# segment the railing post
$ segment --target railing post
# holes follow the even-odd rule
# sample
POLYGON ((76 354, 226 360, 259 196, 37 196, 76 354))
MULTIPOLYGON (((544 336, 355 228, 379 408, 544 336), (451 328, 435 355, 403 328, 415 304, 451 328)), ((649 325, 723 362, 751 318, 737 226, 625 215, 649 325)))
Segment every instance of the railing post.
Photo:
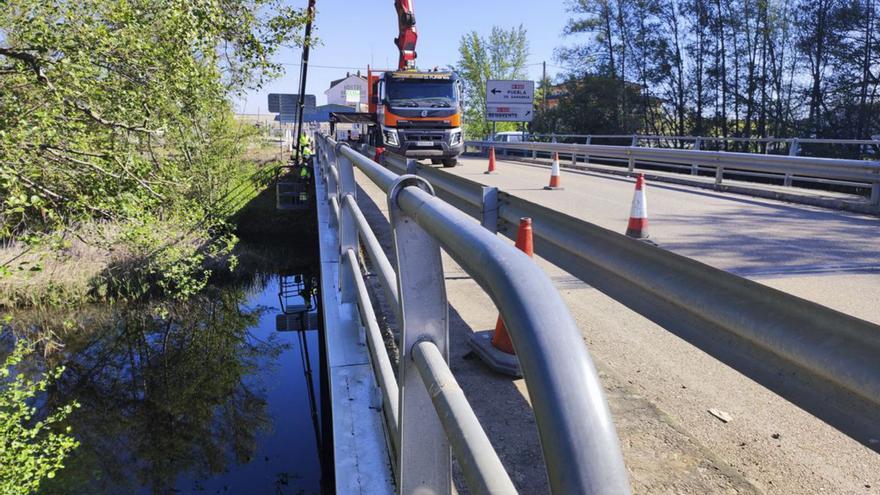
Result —
POLYGON ((551 143, 557 143, 557 139, 555 133, 552 133, 551 136, 551 143))
POLYGON ((325 170, 325 174, 327 181, 327 186, 328 200, 337 198, 338 188, 336 177, 332 174, 331 166, 335 166, 338 172, 339 166, 338 154, 335 148, 328 147, 328 150, 330 157, 325 170))
MULTIPOLYGON (((629 172, 634 172, 635 161, 635 157, 633 156, 632 151, 629 151, 628 168, 629 172)), ((634 134, 632 136, 631 147, 638 147, 638 136, 634 134)))
POLYGON ((406 174, 415 175, 417 175, 418 164, 417 160, 413 159, 406 159, 406 174))
MULTIPOLYGON (((589 165, 590 156, 588 152, 584 155, 585 165, 589 165)), ((592 136, 589 134, 586 138, 585 145, 591 145, 592 136)))
POLYGON ((492 233, 497 233, 498 211, 498 187, 482 186, 481 191, 482 195, 481 200, 481 225, 492 233))
MULTIPOLYGON (((344 257, 350 248, 358 253, 358 238, 356 222, 349 209, 344 207, 345 197, 349 195, 356 200, 356 187, 352 162, 339 151, 344 146, 349 146, 349 143, 338 143, 336 147, 338 159, 337 164, 337 170, 339 174, 339 194, 337 198, 340 210, 339 234, 339 241, 340 255, 344 257)), ((356 303, 357 297, 355 282, 349 270, 340 270, 340 276, 339 285, 341 293, 341 302, 346 303, 356 303)))
MULTIPOLYGON (((702 138, 699 136, 694 139, 693 150, 696 151, 700 151, 702 143, 702 138)), ((691 164, 691 175, 695 176, 699 174, 699 166, 697 162, 691 164)))
POLYGON ((400 494, 426 493, 441 495, 450 495, 452 486, 451 469, 451 449, 444 430, 413 358, 414 346, 421 341, 429 341, 435 344, 448 363, 448 313, 441 256, 438 242, 398 206, 398 195, 405 187, 415 185, 433 194, 433 189, 423 178, 404 174, 393 183, 388 192, 388 205, 396 254, 399 295, 400 335, 399 390, 400 445, 397 462, 399 479, 398 488, 400 494))
POLYGON ((880 179, 872 184, 870 200, 870 204, 874 206, 880 205, 880 179))
POLYGON ((799 156, 800 150, 800 144, 798 138, 794 138, 790 140, 789 156, 799 156))
POLYGON ((722 183, 724 170, 723 172, 723 167, 719 162, 716 166, 715 184, 717 185, 721 185, 722 183))

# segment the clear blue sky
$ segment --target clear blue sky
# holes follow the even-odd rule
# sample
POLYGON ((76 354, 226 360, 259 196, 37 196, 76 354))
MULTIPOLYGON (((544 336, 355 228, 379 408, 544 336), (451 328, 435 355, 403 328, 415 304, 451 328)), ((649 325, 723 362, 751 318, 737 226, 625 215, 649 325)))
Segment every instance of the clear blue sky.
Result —
MULTIPOLYGON (((419 68, 446 66, 457 62, 459 41, 464 33, 474 31, 487 36, 493 25, 507 28, 521 24, 526 28, 530 47, 529 76, 536 81, 540 79, 542 61, 548 61, 548 76, 560 72, 552 56, 555 47, 573 42, 562 38, 562 31, 567 18, 564 0, 415 0, 414 5, 419 35, 417 50, 419 68)), ((398 35, 397 19, 392 0, 317 0, 316 33, 322 43, 311 51, 310 60, 312 65, 308 75, 307 93, 316 95, 319 106, 327 102, 323 93, 329 86, 330 81, 345 76, 346 69, 319 68, 314 66, 355 67, 366 68, 367 64, 382 67, 396 67, 398 55, 393 39, 398 35)), ((267 112, 267 93, 298 93, 300 50, 282 50, 276 61, 287 64, 287 73, 259 91, 252 92, 235 104, 238 111, 248 113, 267 112)), ((292 5, 303 8, 307 0, 290 0, 292 5)))

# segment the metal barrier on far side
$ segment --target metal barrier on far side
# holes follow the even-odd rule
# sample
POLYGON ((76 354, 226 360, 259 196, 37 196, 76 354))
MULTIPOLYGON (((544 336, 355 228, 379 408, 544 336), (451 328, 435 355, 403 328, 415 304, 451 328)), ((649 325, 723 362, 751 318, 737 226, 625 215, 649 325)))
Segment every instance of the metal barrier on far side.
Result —
POLYGON ((486 149, 493 147, 506 154, 512 151, 533 159, 555 153, 559 154, 561 164, 569 163, 574 168, 580 163, 620 163, 632 172, 639 166, 667 168, 695 175, 710 173, 715 175, 715 185, 720 187, 726 176, 749 176, 783 180, 784 186, 791 186, 794 181, 842 185, 870 190, 869 202, 873 206, 880 206, 880 162, 874 161, 749 153, 693 150, 669 148, 645 148, 633 144, 629 146, 541 142, 509 142, 467 141, 466 146, 472 148, 486 149))

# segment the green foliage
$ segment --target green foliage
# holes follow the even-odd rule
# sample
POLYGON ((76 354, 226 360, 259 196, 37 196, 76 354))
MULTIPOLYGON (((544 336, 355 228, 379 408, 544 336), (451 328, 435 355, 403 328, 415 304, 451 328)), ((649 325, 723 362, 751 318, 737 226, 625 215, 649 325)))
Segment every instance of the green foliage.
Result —
MULTIPOLYGON (((460 57, 456 69, 463 79, 465 96, 464 120, 465 134, 470 138, 482 138, 491 132, 492 126, 485 119, 485 97, 486 81, 493 79, 518 79, 526 77, 526 68, 529 52, 526 29, 521 25, 508 30, 494 26, 488 38, 482 37, 476 31, 465 34, 460 41, 459 51, 460 57)), ((516 129, 515 123, 502 123, 497 126, 499 131, 516 129)))
MULTIPOLYGON (((557 48, 557 58, 577 76, 584 73, 617 79, 619 92, 603 104, 616 106, 620 123, 634 110, 641 116, 638 132, 647 134, 708 135, 743 137, 763 136, 867 139, 880 132, 878 116, 880 81, 875 72, 880 60, 878 9, 874 0, 804 0, 770 1, 736 0, 567 0, 569 17, 563 32, 574 44, 557 48), (636 110, 626 94, 629 84, 638 84, 642 99, 636 110)), ((810 147, 804 153, 819 152, 823 156, 867 157, 856 147, 810 147)), ((724 150, 761 150, 742 143, 727 143, 724 150)))
MULTIPOLYGON (((270 60, 281 46, 303 43, 296 35, 308 16, 303 11, 290 8, 278 0, 7 0, 0 12, 0 239, 41 242, 45 235, 97 222, 124 226, 124 246, 108 245, 106 249, 153 253, 143 261, 154 264, 150 270, 173 276, 189 273, 208 254, 203 243, 215 241, 212 231, 229 231, 220 225, 228 214, 221 198, 232 186, 255 171, 242 158, 254 131, 235 122, 229 96, 257 86, 280 72, 281 67, 270 60)), ((221 238, 218 246, 226 246, 228 238, 221 238)))
POLYGON ((641 114, 641 102, 639 89, 636 85, 628 84, 623 97, 630 103, 622 107, 629 111, 621 117, 621 107, 618 103, 620 99, 620 80, 609 76, 585 75, 580 77, 574 76, 559 86, 561 93, 558 106, 546 111, 538 112, 532 126, 532 130, 537 133, 606 134, 631 134, 639 129, 641 114))
POLYGON ((0 492, 4 495, 26 495, 35 492, 46 479, 54 478, 57 472, 64 468, 64 460, 79 444, 70 434, 70 426, 62 429, 61 425, 78 405, 75 401, 57 408, 43 419, 38 420, 33 404, 46 390, 50 383, 60 377, 64 369, 59 366, 35 382, 18 369, 26 355, 32 351, 23 339, 19 341, 0 367, 0 447, 0 467, 0 492))

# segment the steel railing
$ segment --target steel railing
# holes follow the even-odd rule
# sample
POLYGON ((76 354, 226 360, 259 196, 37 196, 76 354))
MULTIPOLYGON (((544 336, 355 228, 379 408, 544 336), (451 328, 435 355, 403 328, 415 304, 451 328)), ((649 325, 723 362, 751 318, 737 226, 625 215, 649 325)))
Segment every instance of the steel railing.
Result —
POLYGON ((717 151, 699 151, 668 148, 645 148, 634 146, 623 146, 563 143, 518 142, 502 143, 483 141, 468 141, 466 145, 473 148, 487 149, 491 147, 501 150, 516 150, 531 153, 533 159, 537 158, 539 153, 549 154, 555 152, 560 154, 561 166, 567 163, 576 168, 580 160, 587 164, 595 160, 616 161, 625 163, 629 171, 633 173, 639 164, 689 170, 693 176, 706 171, 715 172, 715 185, 721 185, 725 175, 748 175, 781 178, 788 187, 795 180, 811 182, 837 183, 870 189, 870 205, 880 206, 880 161, 871 161, 746 153, 717 151))
POLYGON ((451 453, 455 455, 470 490, 476 493, 510 493, 516 490, 448 367, 448 312, 440 252, 440 246, 458 262, 490 296, 508 324, 534 411, 551 489, 554 493, 629 494, 628 478, 617 437, 599 379, 577 325, 548 277, 529 257, 474 222, 464 213, 435 196, 430 185, 416 176, 396 174, 330 137, 317 135, 318 163, 316 174, 326 185, 339 233, 339 250, 346 268, 341 273, 341 301, 357 304, 367 333, 367 341, 379 385, 383 388, 383 408, 396 458, 396 474, 400 493, 412 493, 424 489, 432 493, 451 493, 451 453), (378 271, 383 289, 399 302, 400 350, 399 380, 394 379, 357 259, 359 236, 378 271), (392 282, 390 266, 355 201, 355 166, 387 194, 396 254, 396 280, 392 282))
MULTIPOLYGON (((787 148, 789 155, 798 156, 801 151, 800 144, 811 144, 845 146, 872 146, 880 149, 880 140, 802 138, 794 137, 790 138, 768 137, 735 137, 701 136, 653 135, 647 135, 637 134, 633 135, 573 134, 534 134, 523 134, 530 140, 548 140, 555 143, 560 139, 584 140, 584 144, 592 144, 593 138, 608 141, 622 141, 629 142, 633 147, 644 143, 650 146, 652 142, 672 144, 679 146, 690 145, 692 150, 700 150, 703 143, 740 143, 760 145, 784 145, 776 148, 787 148)), ((765 146, 765 152, 769 152, 769 146, 765 146)))
POLYGON ((386 166, 402 171, 406 169, 428 180, 443 199, 514 240, 520 217, 532 217, 535 252, 613 298, 716 355, 735 368, 759 380, 803 408, 819 416, 872 449, 880 451, 875 439, 880 435, 880 332, 879 326, 656 247, 635 240, 505 192, 435 168, 394 157, 386 157, 386 166))

